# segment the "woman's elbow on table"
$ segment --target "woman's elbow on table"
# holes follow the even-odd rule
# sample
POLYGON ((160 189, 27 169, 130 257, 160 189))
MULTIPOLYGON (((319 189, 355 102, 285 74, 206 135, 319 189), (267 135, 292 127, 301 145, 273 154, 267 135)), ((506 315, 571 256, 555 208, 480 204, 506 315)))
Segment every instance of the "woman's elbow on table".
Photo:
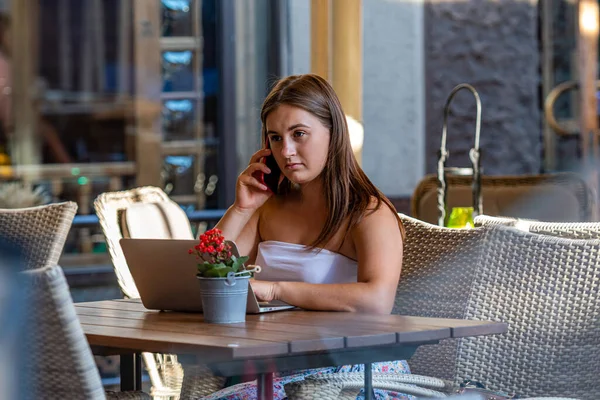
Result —
POLYGON ((395 291, 392 295, 388 294, 386 288, 382 288, 378 286, 373 286, 373 289, 359 299, 355 304, 350 307, 352 312, 376 314, 390 314, 392 310, 394 301, 395 291))

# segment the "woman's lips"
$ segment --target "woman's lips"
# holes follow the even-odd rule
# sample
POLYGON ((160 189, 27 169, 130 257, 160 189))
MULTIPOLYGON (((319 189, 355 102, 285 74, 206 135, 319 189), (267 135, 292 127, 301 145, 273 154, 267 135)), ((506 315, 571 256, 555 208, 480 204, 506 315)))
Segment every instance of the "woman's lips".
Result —
POLYGON ((286 164, 285 168, 290 170, 294 170, 300 168, 302 164, 300 163, 289 163, 291 164, 286 164))

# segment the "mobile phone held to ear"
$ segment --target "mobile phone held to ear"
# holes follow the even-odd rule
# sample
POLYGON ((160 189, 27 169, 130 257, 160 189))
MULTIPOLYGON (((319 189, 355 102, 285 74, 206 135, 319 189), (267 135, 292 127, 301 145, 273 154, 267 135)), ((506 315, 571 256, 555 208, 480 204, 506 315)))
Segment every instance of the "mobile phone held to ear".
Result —
MULTIPOLYGON (((278 193, 278 189, 281 171, 278 166, 273 156, 272 155, 261 158, 261 162, 265 164, 270 169, 271 173, 265 174, 261 171, 256 171, 253 175, 258 181, 266 185, 270 191, 276 194, 278 193)), ((266 139, 266 148, 270 148, 268 139, 266 139)))

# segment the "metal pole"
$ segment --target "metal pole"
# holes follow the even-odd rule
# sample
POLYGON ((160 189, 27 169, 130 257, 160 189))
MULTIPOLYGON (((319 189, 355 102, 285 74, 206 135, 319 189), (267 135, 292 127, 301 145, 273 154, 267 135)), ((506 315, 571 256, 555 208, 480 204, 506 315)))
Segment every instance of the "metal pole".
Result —
POLYGON ((257 382, 257 396, 258 400, 273 400, 273 373, 264 373, 258 375, 257 382))
POLYGON ((372 384, 372 364, 370 363, 365 363, 364 366, 365 369, 364 374, 364 390, 365 400, 374 400, 375 396, 372 384))
MULTIPOLYGON (((542 25, 542 82, 543 98, 546 99, 548 95, 552 90, 554 85, 554 81, 553 58, 554 54, 553 49, 553 24, 552 1, 542 0, 540 3, 542 17, 541 21, 542 25)), ((556 140, 555 133, 549 125, 546 117, 543 124, 544 155, 543 166, 545 172, 556 170, 556 140)))

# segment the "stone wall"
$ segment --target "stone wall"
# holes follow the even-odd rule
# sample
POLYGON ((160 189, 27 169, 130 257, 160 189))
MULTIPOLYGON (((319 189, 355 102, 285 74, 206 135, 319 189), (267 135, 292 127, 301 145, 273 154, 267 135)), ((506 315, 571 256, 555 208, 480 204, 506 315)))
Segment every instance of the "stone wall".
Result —
MULTIPOLYGON (((536 0, 465 0, 427 0, 425 7, 426 119, 426 170, 430 173, 436 170, 437 152, 440 146, 444 104, 448 95, 455 85, 465 82, 472 84, 479 91, 483 104, 481 141, 483 172, 491 175, 539 173, 542 162, 542 139, 539 91, 540 80, 537 26, 538 11, 536 0)), ((475 113, 475 103, 471 94, 465 91, 458 94, 454 99, 448 132, 449 166, 469 166, 468 151, 473 145, 475 113)))

